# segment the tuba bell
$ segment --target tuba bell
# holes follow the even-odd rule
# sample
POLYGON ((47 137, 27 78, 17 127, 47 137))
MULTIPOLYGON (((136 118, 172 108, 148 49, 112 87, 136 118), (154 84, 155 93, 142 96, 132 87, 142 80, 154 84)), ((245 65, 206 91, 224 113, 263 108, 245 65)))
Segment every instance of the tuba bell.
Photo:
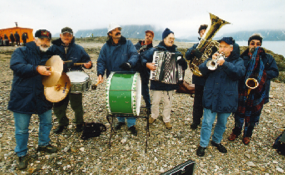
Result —
POLYGON ((230 23, 210 13, 211 25, 208 26, 206 30, 197 47, 195 48, 198 49, 203 54, 201 58, 194 57, 194 58, 190 64, 189 66, 194 75, 195 75, 201 78, 202 74, 199 70, 199 65, 203 63, 205 60, 209 58, 212 53, 212 49, 215 47, 218 48, 219 44, 217 41, 212 41, 212 39, 217 31, 224 25, 226 24, 230 24, 230 23))

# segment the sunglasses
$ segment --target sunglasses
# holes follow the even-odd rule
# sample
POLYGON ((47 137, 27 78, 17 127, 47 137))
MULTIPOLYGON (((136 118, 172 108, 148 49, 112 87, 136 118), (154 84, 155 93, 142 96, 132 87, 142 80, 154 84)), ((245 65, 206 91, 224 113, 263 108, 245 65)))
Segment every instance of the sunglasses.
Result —
POLYGON ((251 42, 250 45, 252 46, 256 46, 254 45, 259 46, 261 46, 261 43, 260 42, 256 42, 255 44, 255 42, 251 42))

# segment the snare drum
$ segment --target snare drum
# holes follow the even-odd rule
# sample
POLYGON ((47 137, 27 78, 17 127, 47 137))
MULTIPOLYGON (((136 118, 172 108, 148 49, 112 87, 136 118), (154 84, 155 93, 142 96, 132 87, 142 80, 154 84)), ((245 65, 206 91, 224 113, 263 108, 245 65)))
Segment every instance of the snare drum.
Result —
POLYGON ((91 82, 90 78, 85 72, 79 71, 70 71, 66 73, 70 80, 71 84, 70 93, 82 93, 88 90, 91 84, 91 82))
POLYGON ((140 112, 141 100, 141 81, 140 74, 131 72, 129 73, 123 73, 111 72, 107 80, 106 93, 106 106, 107 110, 110 115, 123 115, 121 114, 132 116, 139 116, 140 112))

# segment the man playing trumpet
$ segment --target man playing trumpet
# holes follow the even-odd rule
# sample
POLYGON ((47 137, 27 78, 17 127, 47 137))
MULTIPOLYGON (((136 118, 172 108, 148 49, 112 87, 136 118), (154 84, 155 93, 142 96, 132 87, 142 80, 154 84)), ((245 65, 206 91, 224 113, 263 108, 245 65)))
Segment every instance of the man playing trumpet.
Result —
POLYGON ((243 139, 242 140, 245 145, 248 145, 250 141, 254 127, 258 124, 263 105, 269 101, 270 79, 277 77, 279 73, 278 68, 274 59, 271 55, 265 53, 265 51, 260 47, 262 43, 262 36, 258 34, 253 34, 248 41, 249 48, 243 53, 242 53, 241 57, 244 61, 244 64, 246 68, 246 73, 244 77, 240 80, 239 85, 239 100, 238 109, 235 115, 235 126, 231 134, 228 139, 233 142, 241 133, 242 128, 244 123, 245 123, 243 139))
POLYGON ((204 156, 205 150, 208 145, 211 135, 212 126, 214 122, 217 114, 217 121, 212 138, 211 144, 216 147, 220 152, 225 153, 227 152, 226 148, 220 143, 223 137, 223 134, 226 128, 227 119, 231 113, 236 111, 238 106, 238 80, 244 76, 245 70, 243 60, 239 57, 239 53, 236 48, 234 50, 234 40, 230 37, 225 37, 218 41, 219 43, 219 53, 218 53, 213 54, 212 58, 207 59, 206 61, 199 66, 199 69, 206 78, 203 95, 203 100, 204 114, 202 124, 200 140, 200 145, 197 150, 197 156, 204 156), (209 70, 206 64, 210 59, 216 60, 219 54, 220 53, 224 53, 225 57, 224 59, 219 59, 217 62, 218 66, 216 70, 209 70))

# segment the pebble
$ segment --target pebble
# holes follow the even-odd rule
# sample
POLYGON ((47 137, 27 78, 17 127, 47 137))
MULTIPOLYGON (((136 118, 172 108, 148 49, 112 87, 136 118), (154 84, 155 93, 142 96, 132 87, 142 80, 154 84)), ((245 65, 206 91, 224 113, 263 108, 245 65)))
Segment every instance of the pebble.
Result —
POLYGON ((276 170, 281 173, 284 173, 284 170, 279 167, 276 167, 276 170))

